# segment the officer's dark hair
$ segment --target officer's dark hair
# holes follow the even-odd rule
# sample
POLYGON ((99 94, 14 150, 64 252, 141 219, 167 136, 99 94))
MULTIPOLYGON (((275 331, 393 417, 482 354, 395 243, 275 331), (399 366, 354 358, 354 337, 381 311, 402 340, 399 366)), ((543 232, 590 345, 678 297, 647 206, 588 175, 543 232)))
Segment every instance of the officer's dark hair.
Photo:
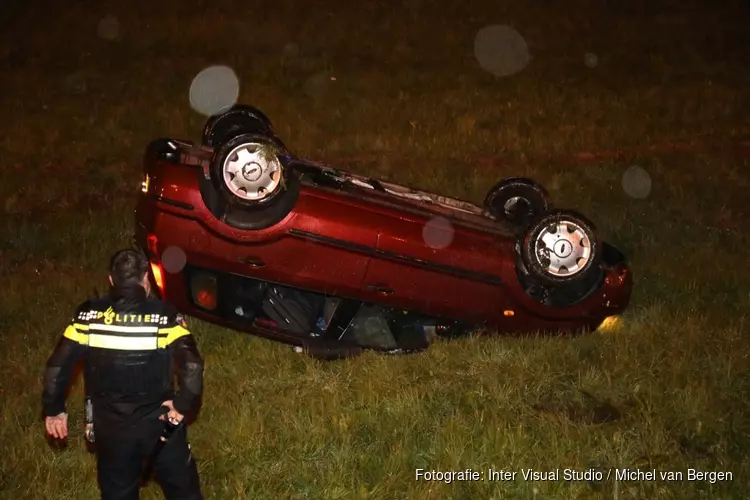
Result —
POLYGON ((123 249, 114 254, 110 261, 109 272, 112 279, 112 284, 115 289, 122 289, 131 287, 141 285, 148 271, 148 260, 143 252, 131 249, 123 249))

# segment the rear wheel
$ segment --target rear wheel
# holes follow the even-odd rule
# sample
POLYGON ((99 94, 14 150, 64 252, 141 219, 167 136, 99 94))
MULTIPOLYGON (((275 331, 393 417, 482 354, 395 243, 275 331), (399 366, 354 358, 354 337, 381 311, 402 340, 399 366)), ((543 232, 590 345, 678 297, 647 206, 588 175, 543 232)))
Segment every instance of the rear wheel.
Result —
POLYGON ((593 223, 574 211, 558 210, 538 217, 526 231, 520 243, 520 253, 524 268, 533 279, 541 284, 564 288, 573 287, 577 288, 597 276, 601 270, 601 244, 598 232, 593 223))
POLYGON ((484 208, 493 219, 506 221, 520 228, 524 228, 536 218, 547 212, 551 206, 549 194, 541 185, 527 178, 518 177, 504 179, 491 188, 484 201, 484 208))

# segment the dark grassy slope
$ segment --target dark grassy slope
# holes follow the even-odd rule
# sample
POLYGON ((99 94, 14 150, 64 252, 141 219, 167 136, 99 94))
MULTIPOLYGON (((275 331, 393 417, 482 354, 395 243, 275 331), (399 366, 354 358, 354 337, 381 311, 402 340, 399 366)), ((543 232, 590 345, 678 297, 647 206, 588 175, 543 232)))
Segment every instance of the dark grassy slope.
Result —
MULTIPOLYGON (((97 498, 94 467, 75 424, 66 453, 51 451, 43 440, 38 398, 42 365, 77 302, 105 283, 102 270, 110 253, 130 241, 132 200, 140 181, 140 160, 144 145, 155 136, 196 137, 204 118, 188 106, 191 78, 210 64, 229 64, 240 78, 240 100, 260 106, 273 118, 281 135, 298 153, 319 158, 359 157, 351 169, 478 201, 498 177, 529 174, 545 183, 559 204, 590 214, 607 237, 629 254, 638 281, 631 310, 618 330, 574 339, 476 338, 434 345, 426 354, 405 358, 371 356, 327 365, 293 354, 288 348, 197 322, 191 323, 207 359, 206 407, 191 433, 208 498, 744 498, 748 487, 750 351, 744 319, 750 303, 747 208, 748 160, 722 144, 748 137, 747 16, 742 5, 722 10, 640 2, 544 2, 529 6, 477 1, 450 8, 420 1, 375 5, 241 2, 131 2, 46 6, 33 2, 3 10, 1 40, 0 205, 0 265, 5 293, 0 296, 0 398, 4 403, 0 418, 0 495, 4 498, 97 498), (603 484, 525 481, 433 483, 415 481, 415 469, 478 469, 639 467, 661 471, 721 470, 734 472, 733 482, 641 481, 603 484), (474 35, 487 24, 510 24, 526 39, 532 58, 525 70, 502 79, 483 71, 474 56, 474 35), (652 187, 646 198, 633 198, 622 188, 623 175, 636 165, 648 174, 652 187), (638 151, 614 160, 569 161, 573 153, 618 149, 638 151), (685 151, 649 152, 648 144, 687 143, 685 151)), ((81 416, 79 383, 71 396, 71 418, 81 416)), ((159 497, 151 487, 143 498, 159 497)))

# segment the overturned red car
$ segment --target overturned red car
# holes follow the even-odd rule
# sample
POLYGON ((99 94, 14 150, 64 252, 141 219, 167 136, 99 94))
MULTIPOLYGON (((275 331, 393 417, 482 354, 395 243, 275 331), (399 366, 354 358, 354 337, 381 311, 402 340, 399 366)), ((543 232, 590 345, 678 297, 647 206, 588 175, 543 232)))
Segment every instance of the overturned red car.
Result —
POLYGON ((576 332, 593 330, 628 307, 633 279, 622 253, 601 239, 593 222, 573 211, 553 208, 547 191, 531 179, 511 177, 500 181, 489 192, 482 206, 347 172, 293 155, 276 135, 271 122, 259 109, 239 104, 207 120, 201 144, 169 138, 156 139, 147 146, 144 162, 144 179, 136 210, 136 241, 150 258, 153 282, 163 298, 187 314, 221 325, 304 347, 313 352, 358 352, 365 347, 398 353, 423 349, 435 336, 452 336, 479 330, 505 332, 576 332), (179 254, 182 261, 177 268, 165 261, 166 256, 179 254))

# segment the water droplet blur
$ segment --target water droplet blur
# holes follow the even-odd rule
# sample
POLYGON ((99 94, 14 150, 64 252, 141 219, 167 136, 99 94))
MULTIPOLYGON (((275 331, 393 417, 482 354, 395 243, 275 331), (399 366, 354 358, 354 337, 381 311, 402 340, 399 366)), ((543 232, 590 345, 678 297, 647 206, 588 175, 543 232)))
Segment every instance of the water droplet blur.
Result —
POLYGON ((586 53, 584 56, 584 64, 589 68, 593 68, 597 66, 598 64, 598 57, 596 54, 592 53, 586 53))
POLYGON ((209 67, 201 71, 193 80, 190 87, 189 98, 192 108, 205 116, 210 116, 221 112, 236 104, 239 96, 239 79, 233 70, 227 66, 218 65, 209 67))
POLYGON ((294 59, 300 56, 300 49, 299 44, 292 42, 286 44, 283 48, 282 53, 282 58, 286 60, 289 59, 294 59))
POLYGON ((88 88, 88 84, 86 76, 80 72, 75 72, 65 77, 62 83, 63 87, 66 91, 76 95, 80 95, 85 94, 88 88))
POLYGON ((304 85, 304 93, 309 97, 315 99, 322 98, 326 93, 330 85, 330 82, 334 80, 326 73, 322 72, 314 75, 307 79, 304 85))
POLYGON ((623 189, 628 196, 638 199, 645 199, 649 194, 652 187, 652 181, 650 176, 646 170, 639 166, 634 165, 628 168, 623 175, 622 180, 622 185, 623 189))
POLYGON ((528 45, 522 35, 512 27, 504 25, 493 25, 481 29, 476 36, 474 44, 475 57, 483 69, 497 76, 510 76, 523 70, 530 62, 530 55, 528 45))
POLYGON ((120 37, 120 25, 119 20, 115 17, 110 15, 103 18, 99 23, 97 29, 97 33, 100 38, 111 41, 118 40, 120 37))
POLYGON ((162 255, 162 263, 165 270, 171 274, 177 274, 183 270, 187 261, 187 257, 184 251, 180 247, 174 246, 169 246, 164 251, 162 255))
POLYGON ((425 243, 430 247, 434 249, 443 249, 449 246, 454 239, 455 231, 450 221, 443 217, 437 216, 428 221, 425 225, 422 232, 425 243))

